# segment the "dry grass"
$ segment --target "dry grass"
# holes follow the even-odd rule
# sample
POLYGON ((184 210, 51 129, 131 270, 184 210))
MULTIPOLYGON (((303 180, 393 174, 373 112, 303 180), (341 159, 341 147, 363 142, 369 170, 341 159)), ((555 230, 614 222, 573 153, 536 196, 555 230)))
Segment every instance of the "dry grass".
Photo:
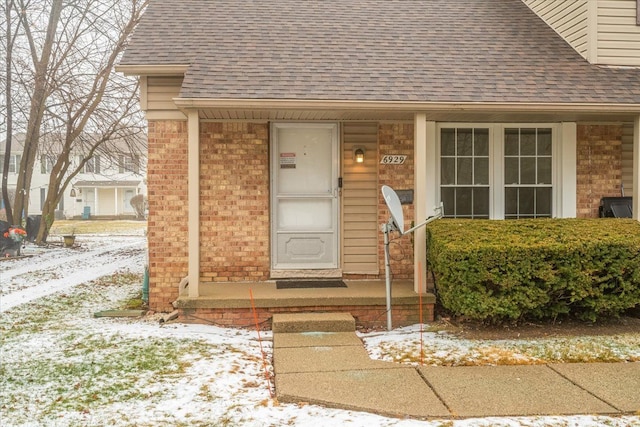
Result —
POLYGON ((50 231, 50 235, 90 234, 125 234, 130 233, 139 234, 142 230, 146 230, 147 225, 146 221, 127 220, 56 220, 52 226, 50 231))
POLYGON ((421 358, 419 341, 410 339, 398 342, 381 342, 369 347, 375 358, 399 363, 412 364, 423 363, 427 365, 440 366, 532 365, 550 363, 636 362, 640 360, 640 333, 629 333, 613 336, 593 336, 535 339, 491 340, 468 340, 445 334, 428 337, 421 358))

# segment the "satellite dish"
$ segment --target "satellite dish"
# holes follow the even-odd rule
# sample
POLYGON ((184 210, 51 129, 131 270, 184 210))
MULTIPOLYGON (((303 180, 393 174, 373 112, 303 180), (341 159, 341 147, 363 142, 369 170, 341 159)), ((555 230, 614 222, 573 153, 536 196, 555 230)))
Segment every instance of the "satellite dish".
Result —
POLYGON ((400 200, 396 192, 391 188, 389 186, 383 185, 381 189, 384 199, 391 214, 393 223, 399 233, 403 235, 404 227, 404 221, 403 212, 400 200))
POLYGON ((387 327, 388 331, 392 329, 391 302, 391 272, 389 246, 390 241, 389 237, 390 231, 398 231, 400 235, 409 234, 421 227, 429 223, 442 217, 444 213, 442 202, 439 207, 434 209, 437 212, 435 216, 430 217, 421 223, 405 231, 404 230, 404 220, 402 206, 399 198, 396 192, 388 186, 383 185, 381 191, 384 199, 390 212, 391 216, 388 222, 382 225, 382 229, 384 236, 385 272, 386 279, 387 327))

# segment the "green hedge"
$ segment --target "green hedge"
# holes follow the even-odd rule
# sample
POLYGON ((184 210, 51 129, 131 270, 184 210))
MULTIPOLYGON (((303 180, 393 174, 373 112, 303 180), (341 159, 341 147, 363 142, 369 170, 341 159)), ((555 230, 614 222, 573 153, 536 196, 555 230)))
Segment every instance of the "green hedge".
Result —
POLYGON ((472 220, 444 219, 430 224, 427 231, 428 263, 435 274, 438 295, 442 306, 454 314, 477 320, 496 322, 555 318, 560 315, 569 315, 580 319, 594 321, 601 317, 620 315, 626 310, 640 304, 640 222, 626 219, 575 219, 497 220, 472 220))

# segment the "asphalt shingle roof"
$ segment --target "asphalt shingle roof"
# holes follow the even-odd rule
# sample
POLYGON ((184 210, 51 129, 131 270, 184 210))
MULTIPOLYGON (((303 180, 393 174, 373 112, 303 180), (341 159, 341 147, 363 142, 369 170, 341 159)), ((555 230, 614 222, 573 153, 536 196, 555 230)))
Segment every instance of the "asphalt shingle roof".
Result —
POLYGON ((333 0, 313 1, 291 0, 152 0, 122 60, 120 65, 152 65, 189 64, 180 96, 187 98, 244 99, 345 100, 444 102, 507 102, 640 104, 640 69, 616 69, 589 64, 520 0, 333 0))

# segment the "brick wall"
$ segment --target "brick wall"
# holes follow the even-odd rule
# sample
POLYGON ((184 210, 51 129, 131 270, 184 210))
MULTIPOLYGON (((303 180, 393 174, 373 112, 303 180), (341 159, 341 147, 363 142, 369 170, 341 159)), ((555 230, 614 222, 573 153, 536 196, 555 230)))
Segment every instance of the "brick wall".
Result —
MULTIPOLYGON (((414 189, 414 128, 413 123, 380 123, 378 137, 379 145, 379 157, 389 154, 408 155, 403 165, 379 165, 379 187, 386 184, 395 190, 414 189)), ((394 279, 402 279, 413 278, 413 248, 411 236, 403 236, 390 244, 391 266, 394 279)), ((389 212, 381 194, 379 193, 378 223, 381 224, 389 219, 389 212)), ((403 205, 405 224, 405 229, 409 228, 414 216, 414 204, 403 205)), ((380 273, 384 278, 384 245, 380 244, 378 249, 381 269, 380 273)), ((393 233, 390 238, 398 237, 398 233, 393 233)))
POLYGON ((202 123, 200 131, 201 153, 201 276, 203 281, 258 281, 268 279, 270 271, 269 179, 268 123, 202 123))
POLYGON ((578 125, 577 130, 577 217, 581 218, 598 217, 598 211, 601 197, 614 196, 620 196, 621 192, 622 168, 622 125, 578 125))
POLYGON ((187 246, 188 230, 186 218, 188 214, 187 189, 187 123, 183 121, 148 121, 148 197, 149 205, 148 228, 148 241, 150 257, 149 271, 150 275, 149 298, 149 305, 152 310, 161 311, 172 310, 171 303, 177 298, 179 281, 187 275, 188 266, 187 259, 188 255, 187 246))
MULTIPOLYGON (((201 144, 201 278, 206 281, 266 280, 269 274, 269 179, 268 156, 268 125, 247 123, 201 123, 201 144)), ((149 121, 148 195, 149 203, 148 236, 150 259, 150 284, 149 305, 152 310, 163 311, 172 310, 171 303, 177 299, 179 281, 188 274, 188 199, 188 168, 187 123, 183 121, 149 121)))
MULTIPOLYGON (((268 123, 201 123, 201 255, 202 277, 204 281, 258 281, 267 279, 270 271, 269 244, 269 182, 268 123)), ((153 254, 150 263, 150 307, 155 310, 169 311, 178 293, 178 282, 187 275, 188 264, 187 259, 187 123, 183 121, 150 121, 148 170, 149 216, 148 228, 149 250, 153 254)), ((597 217, 600 198, 604 196, 619 196, 622 171, 622 125, 579 125, 577 139, 577 217, 597 217)), ((413 146, 414 128, 412 123, 381 123, 378 128, 379 156, 387 154, 404 154, 408 156, 404 165, 379 165, 379 186, 388 185, 395 189, 413 189, 413 146)), ((411 236, 403 236, 391 244, 392 270, 395 279, 413 278, 413 250, 411 236)), ((389 214, 383 199, 379 194, 378 223, 387 221, 389 214)), ((415 215, 413 205, 403 205, 407 228, 415 215)), ((384 276, 384 248, 379 244, 380 275, 384 276)))

